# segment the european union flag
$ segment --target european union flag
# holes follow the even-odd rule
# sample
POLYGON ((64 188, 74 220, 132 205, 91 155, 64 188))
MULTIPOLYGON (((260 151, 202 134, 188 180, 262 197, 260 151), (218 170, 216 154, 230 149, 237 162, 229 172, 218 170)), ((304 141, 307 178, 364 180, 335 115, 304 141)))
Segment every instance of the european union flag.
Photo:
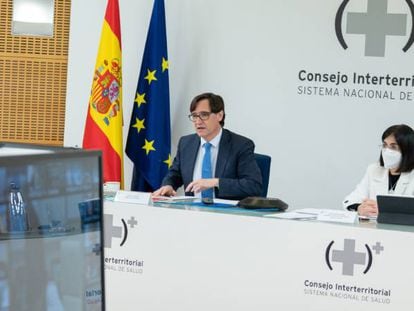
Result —
POLYGON ((131 190, 140 191, 152 191, 160 187, 162 180, 172 163, 170 151, 171 147, 170 115, 169 100, 169 84, 168 71, 169 67, 167 49, 166 29, 164 0, 155 0, 146 42, 136 93, 126 146, 126 154, 134 163, 134 170, 132 179, 131 190))

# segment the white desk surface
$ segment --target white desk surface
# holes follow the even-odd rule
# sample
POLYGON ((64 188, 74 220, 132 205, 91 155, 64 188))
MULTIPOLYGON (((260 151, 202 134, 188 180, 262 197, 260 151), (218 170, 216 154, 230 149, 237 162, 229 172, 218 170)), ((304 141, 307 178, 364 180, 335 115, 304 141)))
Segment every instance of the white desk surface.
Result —
POLYGON ((157 207, 110 202, 106 202, 104 207, 105 213, 105 231, 110 245, 105 244, 106 292, 107 310, 195 310, 199 311, 210 310, 309 310, 313 311, 338 310, 406 310, 411 302, 411 281, 414 277, 412 266, 414 259, 414 235, 411 227, 384 225, 368 222, 352 225, 342 225, 309 221, 282 220, 264 217, 254 212, 230 210, 224 211, 188 206, 157 207))

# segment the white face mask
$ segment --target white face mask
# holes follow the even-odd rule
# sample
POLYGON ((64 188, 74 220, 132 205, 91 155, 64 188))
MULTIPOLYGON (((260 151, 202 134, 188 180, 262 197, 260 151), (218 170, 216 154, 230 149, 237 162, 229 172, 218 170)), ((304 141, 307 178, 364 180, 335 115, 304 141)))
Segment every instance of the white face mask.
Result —
POLYGON ((401 161, 402 155, 399 151, 393 150, 387 148, 383 148, 381 152, 382 152, 382 156, 384 164, 384 167, 388 169, 394 169, 399 167, 401 161))

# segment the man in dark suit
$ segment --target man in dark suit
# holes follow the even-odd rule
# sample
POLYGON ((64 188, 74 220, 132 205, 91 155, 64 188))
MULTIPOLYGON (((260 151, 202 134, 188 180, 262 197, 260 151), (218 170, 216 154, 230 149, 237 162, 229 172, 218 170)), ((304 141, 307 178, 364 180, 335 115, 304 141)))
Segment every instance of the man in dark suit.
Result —
POLYGON ((184 184, 186 195, 204 196, 212 196, 218 198, 239 200, 249 196, 260 196, 262 189, 262 179, 260 170, 254 158, 254 143, 249 139, 223 128, 225 116, 223 99, 218 95, 211 93, 205 93, 195 97, 191 102, 189 119, 193 122, 196 133, 181 137, 179 142, 176 156, 170 169, 162 183, 162 187, 153 193, 153 196, 161 195, 171 196, 176 194, 176 189, 184 184))

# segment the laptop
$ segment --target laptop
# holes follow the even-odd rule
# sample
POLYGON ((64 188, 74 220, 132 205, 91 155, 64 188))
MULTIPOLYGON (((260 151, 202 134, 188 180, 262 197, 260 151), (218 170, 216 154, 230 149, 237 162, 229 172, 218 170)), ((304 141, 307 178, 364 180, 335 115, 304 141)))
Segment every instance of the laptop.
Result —
POLYGON ((379 212, 377 220, 378 223, 396 224, 403 225, 414 225, 414 196, 384 195, 377 195, 377 201, 379 212))

